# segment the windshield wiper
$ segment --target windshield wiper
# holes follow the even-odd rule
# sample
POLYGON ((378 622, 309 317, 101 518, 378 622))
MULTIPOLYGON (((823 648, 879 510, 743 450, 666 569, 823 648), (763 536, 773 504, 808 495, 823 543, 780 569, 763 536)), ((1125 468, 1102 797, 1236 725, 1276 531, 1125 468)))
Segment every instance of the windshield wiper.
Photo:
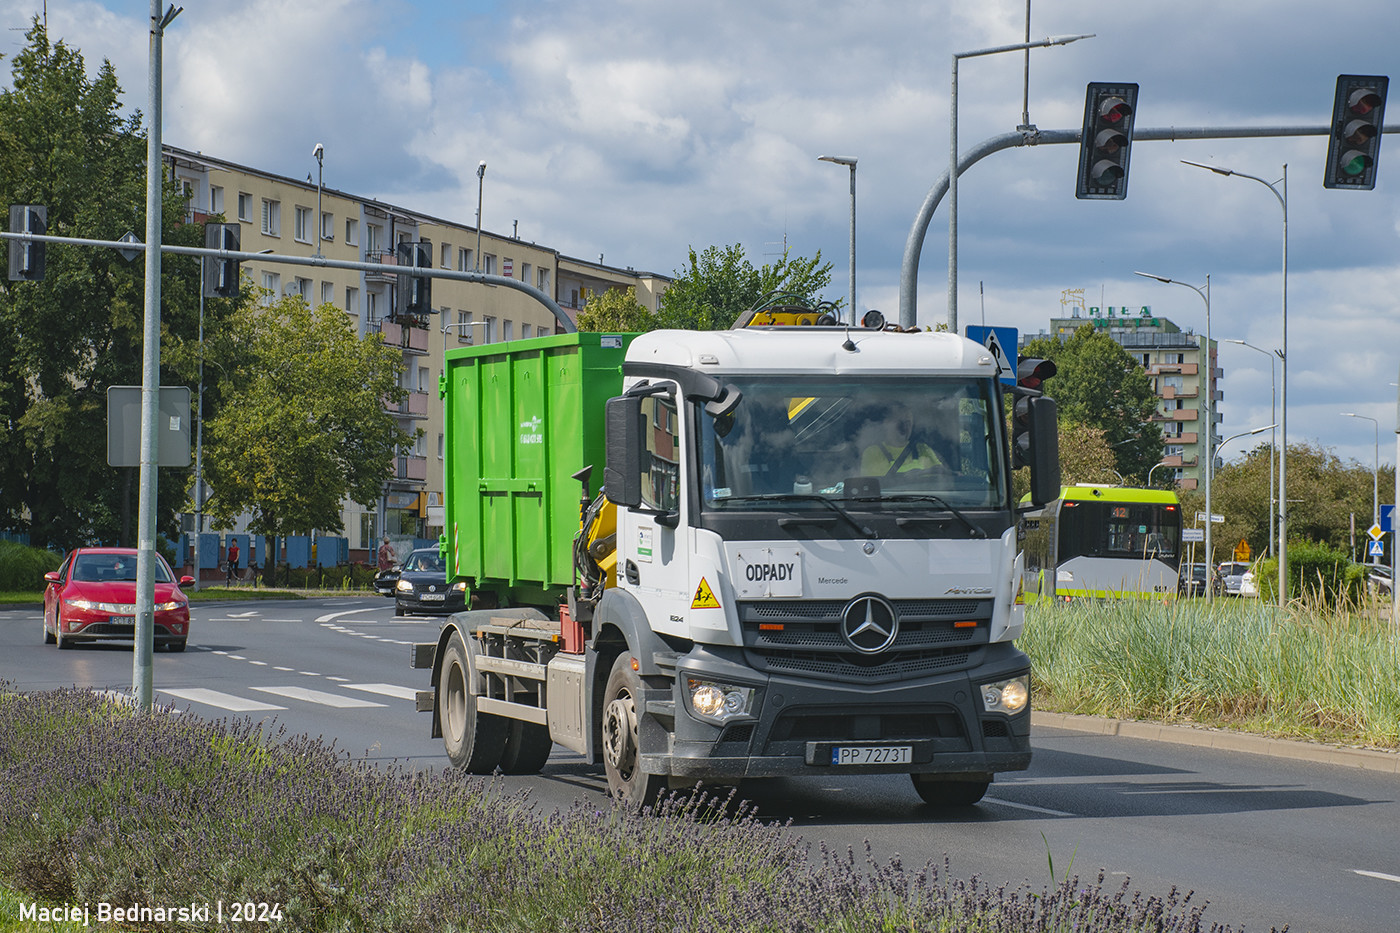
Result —
POLYGON ((848 522, 862 534, 869 538, 876 537, 874 530, 861 524, 845 509, 832 499, 816 493, 773 493, 752 495, 730 496, 718 501, 730 502, 741 501, 766 501, 781 502, 812 501, 820 503, 848 522))
POLYGON ((931 502, 951 513, 964 523, 974 538, 986 538, 986 533, 972 522, 968 516, 941 497, 933 494, 889 494, 876 497, 861 497, 849 501, 896 502, 931 502))

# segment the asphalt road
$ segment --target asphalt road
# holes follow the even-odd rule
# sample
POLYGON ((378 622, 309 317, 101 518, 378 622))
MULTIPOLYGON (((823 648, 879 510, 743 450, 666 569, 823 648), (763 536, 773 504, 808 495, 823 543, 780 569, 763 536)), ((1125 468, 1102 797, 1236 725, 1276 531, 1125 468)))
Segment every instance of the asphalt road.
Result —
MULTIPOLYGON (((867 841, 881 861, 898 854, 906 867, 948 858, 955 877, 1041 886, 1049 881, 1049 858, 1062 878, 1068 871, 1090 879, 1103 867, 1110 889, 1130 878, 1130 890, 1161 896, 1174 886, 1210 903, 1206 920, 1264 932, 1273 927, 1324 933, 1378 933, 1400 929, 1400 855, 1395 851, 1400 812, 1398 775, 1269 755, 1038 726, 1031 770, 1001 777, 980 806, 952 815, 924 807, 904 776, 748 781, 740 789, 765 818, 791 822, 794 835, 862 853, 867 841)), ((431 770, 445 765, 439 740, 428 739, 429 716, 414 712, 412 691, 426 687, 426 673, 408 668, 408 644, 433 638, 437 620, 393 617, 389 600, 371 598, 196 606, 190 646, 185 654, 155 654, 154 682, 158 700, 206 717, 249 716, 329 739, 354 756, 431 770)), ((0 678, 26 690, 72 685, 127 693, 132 685, 131 652, 113 645, 61 651, 42 644, 38 610, 0 610, 0 678)), ((601 800, 606 791, 601 769, 558 747, 541 776, 500 779, 508 791, 527 787, 538 806, 564 808, 580 797, 601 800)))

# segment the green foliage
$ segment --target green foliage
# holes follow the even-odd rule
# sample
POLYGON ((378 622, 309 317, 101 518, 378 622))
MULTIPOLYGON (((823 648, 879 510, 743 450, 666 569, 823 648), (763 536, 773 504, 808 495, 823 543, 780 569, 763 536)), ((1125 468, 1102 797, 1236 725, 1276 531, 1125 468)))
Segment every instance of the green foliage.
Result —
MULTIPOLYGON (((116 250, 50 244, 43 282, 0 283, 0 325, 7 337, 0 345, 0 527, 27 529, 34 544, 71 546, 92 542, 134 544, 137 491, 134 468, 111 468, 98 452, 106 429, 106 393, 108 386, 141 384, 145 264, 125 260, 116 250)), ((146 147, 138 113, 123 117, 118 79, 105 60, 90 79, 81 53, 60 42, 52 44, 36 18, 25 47, 12 58, 10 88, 0 93, 0 200, 46 205, 51 235, 116 240, 128 231, 145 231, 146 147)), ((165 256, 162 263, 162 344, 173 349, 196 341, 198 327, 197 260, 165 256)), ((203 237, 198 225, 184 225, 184 196, 167 178, 163 194, 162 221, 165 243, 197 245, 203 237)), ((170 536, 176 532, 172 515, 183 503, 182 476, 167 469, 158 479, 157 528, 170 536)), ((169 366, 161 375, 162 385, 193 384, 193 370, 169 366)))
POLYGON ((42 593, 45 588, 44 574, 58 569, 62 559, 56 552, 42 548, 30 547, 7 541, 0 541, 0 592, 29 592, 42 593))
MULTIPOLYGON (((1362 568, 1352 562, 1346 552, 1327 545, 1294 540, 1289 544, 1287 573, 1290 598, 1304 600, 1312 605, 1333 606, 1358 603, 1364 591, 1364 573, 1362 568)), ((1278 562, 1275 557, 1257 563, 1255 574, 1260 587, 1261 599, 1277 601, 1278 562)))
POLYGON ((702 330, 727 329, 744 312, 775 291, 790 293, 810 302, 817 300, 819 292, 830 284, 832 264, 822 262, 820 250, 812 260, 785 255, 775 263, 755 269, 745 255, 741 244, 724 247, 710 246, 700 253, 690 249, 688 267, 677 273, 674 281, 661 297, 656 317, 656 327, 702 330))
POLYGON ((1019 352, 1020 358, 1033 357, 1054 360, 1059 371, 1045 386, 1047 393, 1056 399, 1062 419, 1101 429, 1105 443, 1113 452, 1115 471, 1135 484, 1144 484, 1149 471, 1160 459, 1162 436, 1160 428, 1152 419, 1158 403, 1147 374, 1126 350, 1105 333, 1098 332, 1088 324, 1063 341, 1047 337, 1029 341, 1019 352))
POLYGON ((610 289, 589 299, 586 306, 578 315, 576 324, 580 331, 593 332, 638 333, 654 329, 657 325, 655 316, 637 301, 635 287, 626 289, 610 289))
POLYGON ((414 437, 400 430, 385 405, 397 405, 408 393, 398 384, 402 357, 376 334, 358 338, 343 312, 328 304, 312 310, 298 294, 267 304, 251 289, 235 318, 224 348, 235 365, 220 371, 219 379, 227 404, 207 425, 204 450, 206 475, 214 492, 205 509, 217 527, 231 522, 240 512, 251 512, 250 532, 273 535, 342 528, 341 503, 346 498, 368 506, 377 499, 396 451, 412 444, 414 437))

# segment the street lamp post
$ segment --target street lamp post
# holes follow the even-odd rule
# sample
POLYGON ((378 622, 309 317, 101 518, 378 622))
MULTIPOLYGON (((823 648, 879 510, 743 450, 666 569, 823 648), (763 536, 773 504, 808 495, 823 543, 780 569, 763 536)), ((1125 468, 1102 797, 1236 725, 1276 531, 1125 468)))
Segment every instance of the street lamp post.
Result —
POLYGON ((1286 476, 1287 450, 1287 360, 1288 338, 1287 315, 1288 248, 1287 165, 1283 164, 1283 174, 1279 183, 1271 183, 1259 177, 1224 168, 1182 160, 1184 164, 1206 169, 1220 175, 1235 175, 1255 181, 1270 189, 1282 208, 1282 251, 1281 348, 1277 351, 1281 364, 1279 403, 1280 407, 1279 425, 1280 429, 1278 491, 1278 571, 1279 607, 1284 608, 1287 602, 1287 499, 1286 476))
POLYGON ((958 331, 957 310, 957 234, 958 212, 958 64, 961 59, 1022 50, 1068 44, 1086 38, 1092 38, 1093 34, 1051 37, 1036 42, 1026 42, 952 54, 951 73, 949 183, 948 193, 949 203, 949 239, 948 300, 948 330, 955 335, 958 331))
MULTIPOLYGON (((1275 468, 1278 451, 1275 431, 1271 438, 1270 467, 1270 489, 1269 512, 1270 527, 1269 536, 1269 551, 1277 554, 1275 533, 1276 525, 1276 498, 1277 492, 1275 468)), ((1277 378, 1276 369, 1277 355, 1240 339, 1226 339, 1225 342, 1244 346, 1263 354, 1268 358, 1271 365, 1271 420, 1277 422, 1277 378)))
POLYGON ((317 143, 313 150, 313 155, 318 164, 317 179, 317 205, 314 236, 316 244, 315 257, 322 258, 322 204, 323 158, 324 148, 321 143, 317 143))
POLYGON ((1378 419, 1356 413, 1342 412, 1343 416, 1372 421, 1375 432, 1375 457, 1373 471, 1373 526, 1379 524, 1378 487, 1379 452, 1379 423, 1378 419))
MULTIPOLYGON (((1177 284, 1195 291, 1205 304, 1206 318, 1206 343, 1203 354, 1207 370, 1205 385, 1207 391, 1206 408, 1205 452, 1206 466, 1204 473, 1206 523, 1204 541, 1207 563, 1213 562, 1212 538, 1212 479, 1214 455, 1212 447, 1214 427, 1214 363, 1212 357, 1210 298, 1210 274, 1206 275, 1205 289, 1187 283, 1161 276, 1135 271, 1135 275, 1150 278, 1166 284, 1177 284)), ((1212 598, 1207 591, 1206 600, 1212 598)))
POLYGON ((848 166, 850 178, 850 225, 849 248, 849 307, 848 320, 853 327, 857 322, 857 316, 855 300, 856 268, 856 173, 857 159, 849 157, 819 156, 817 160, 848 166))
POLYGON ((1149 471, 1147 479, 1147 486, 1151 487, 1151 482, 1152 473, 1158 468, 1167 464, 1167 460, 1164 459, 1153 466, 1149 471))
POLYGON ((478 164, 477 175, 479 183, 478 198, 478 207, 476 220, 477 234, 475 271, 480 272, 481 268, 481 229, 482 207, 482 196, 484 184, 484 176, 486 169, 486 163, 484 159, 478 164))

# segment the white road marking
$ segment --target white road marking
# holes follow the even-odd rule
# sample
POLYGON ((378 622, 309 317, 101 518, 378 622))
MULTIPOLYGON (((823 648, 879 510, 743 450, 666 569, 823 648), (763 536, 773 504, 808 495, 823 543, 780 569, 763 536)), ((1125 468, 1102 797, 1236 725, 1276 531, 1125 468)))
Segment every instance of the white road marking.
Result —
POLYGON ((278 671, 285 672, 290 672, 294 670, 294 668, 283 666, 277 666, 273 668, 278 671))
POLYGON ((349 678, 328 675, 326 679, 333 681, 339 682, 343 683, 349 680, 349 678))
POLYGON ((982 802, 996 804, 1008 807, 1052 816, 1073 818, 1076 814, 1014 802, 992 797, 984 797, 982 802))
POLYGON ((246 619, 258 616, 260 613, 256 611, 248 611, 240 613, 228 613, 228 618, 235 619, 246 619))
POLYGON ((331 613, 317 617, 315 621, 323 624, 340 618, 344 616, 352 615, 360 613, 382 611, 382 609, 364 608, 331 613))
POLYGON ((379 683, 368 683, 366 684, 344 684, 346 688, 382 695, 405 700, 416 700, 417 689, 391 684, 379 683))
POLYGON ((239 660, 247 660, 246 657, 234 654, 227 655, 230 659, 239 660))
POLYGON ((298 672, 299 673, 306 676, 318 677, 322 676, 317 672, 312 672, 303 670, 298 672))
POLYGON ((286 707, 278 706, 236 696, 204 688, 189 688, 173 689, 161 688, 158 693, 189 701, 237 712, 264 711, 285 709, 286 707))
POLYGON ((1354 873, 1362 876, 1399 883, 1400 883, 1400 876, 1377 872, 1364 870, 1353 870, 1354 873))
POLYGON ((276 687, 252 687, 257 691, 337 708, 352 708, 381 707, 385 704, 294 686, 280 686, 276 687))
POLYGON ((251 660, 249 663, 253 665, 260 666, 267 666, 267 662, 255 660, 251 660))

